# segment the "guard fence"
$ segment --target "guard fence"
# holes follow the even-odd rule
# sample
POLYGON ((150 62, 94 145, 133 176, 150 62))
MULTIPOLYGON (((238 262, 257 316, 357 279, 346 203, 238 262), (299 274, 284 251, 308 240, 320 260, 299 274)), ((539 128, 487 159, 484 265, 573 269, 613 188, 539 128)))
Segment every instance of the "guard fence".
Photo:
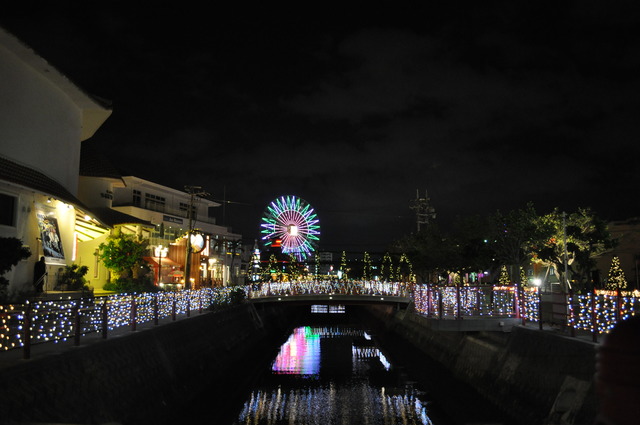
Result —
MULTIPOLYGON (((442 286, 396 282, 358 281, 299 281, 295 282, 272 282, 241 287, 249 299, 273 296, 319 295, 323 294, 376 295, 412 298, 416 313, 432 318, 444 320, 458 320, 467 317, 509 317, 522 319, 522 323, 537 323, 541 330, 543 322, 566 328, 573 337, 577 331, 590 332, 596 342, 599 335, 609 332, 616 323, 633 315, 640 306, 640 292, 600 291, 584 294, 541 293, 537 287, 524 288, 514 285, 442 286)), ((113 295, 75 299, 40 301, 17 305, 0 305, 0 352, 20 348, 24 350, 24 358, 29 358, 32 344, 72 340, 79 346, 81 336, 99 332, 105 339, 111 330, 128 326, 134 332, 138 325, 146 323, 158 324, 159 320, 170 318, 174 321, 179 314, 188 316, 194 311, 202 312, 214 305, 231 304, 232 292, 239 287, 224 287, 189 290, 113 295)))

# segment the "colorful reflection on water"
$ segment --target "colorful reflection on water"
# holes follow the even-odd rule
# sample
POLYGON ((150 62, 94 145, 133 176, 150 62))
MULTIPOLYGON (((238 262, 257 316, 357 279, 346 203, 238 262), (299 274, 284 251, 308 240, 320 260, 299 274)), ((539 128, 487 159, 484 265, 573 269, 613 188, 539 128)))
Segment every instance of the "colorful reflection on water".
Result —
POLYGON ((421 394, 394 369, 366 332, 353 328, 304 326, 297 328, 282 346, 271 368, 271 372, 245 402, 236 424, 352 424, 356 423, 377 424, 433 424, 428 414, 428 404, 421 398, 421 394))
POLYGON ((273 364, 272 369, 274 373, 284 374, 317 375, 320 369, 320 335, 313 332, 312 328, 308 327, 300 327, 295 329, 287 341, 281 346, 279 354, 273 364))

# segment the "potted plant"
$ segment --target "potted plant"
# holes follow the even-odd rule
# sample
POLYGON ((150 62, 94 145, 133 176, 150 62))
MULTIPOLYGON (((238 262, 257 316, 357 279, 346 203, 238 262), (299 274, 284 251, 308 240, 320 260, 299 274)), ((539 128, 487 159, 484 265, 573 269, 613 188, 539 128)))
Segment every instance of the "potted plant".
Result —
POLYGON ((88 266, 80 266, 76 264, 64 266, 58 278, 58 287, 62 290, 70 290, 72 291, 85 290, 89 289, 86 283, 85 275, 88 273, 88 266))

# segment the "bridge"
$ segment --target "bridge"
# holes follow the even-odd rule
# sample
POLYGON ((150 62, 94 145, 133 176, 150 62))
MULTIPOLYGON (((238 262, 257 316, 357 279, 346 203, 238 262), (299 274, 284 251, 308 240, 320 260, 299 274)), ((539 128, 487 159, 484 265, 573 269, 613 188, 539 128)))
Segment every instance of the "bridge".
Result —
POLYGON ((360 282, 316 281, 296 281, 292 282, 273 282, 247 287, 247 298, 253 303, 321 304, 334 305, 347 305, 392 304, 398 309, 405 308, 413 301, 412 291, 409 284, 399 283, 367 281, 360 282))

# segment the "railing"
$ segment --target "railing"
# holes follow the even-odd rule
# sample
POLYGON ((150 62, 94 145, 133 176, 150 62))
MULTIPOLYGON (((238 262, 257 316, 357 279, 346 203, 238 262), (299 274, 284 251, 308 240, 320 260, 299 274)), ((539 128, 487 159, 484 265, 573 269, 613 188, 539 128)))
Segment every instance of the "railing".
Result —
POLYGON ((23 348, 25 360, 30 358, 31 345, 48 342, 59 342, 71 340, 78 346, 82 336, 93 333, 101 333, 103 338, 107 338, 108 331, 127 326, 134 332, 138 325, 151 322, 157 325, 159 320, 171 317, 175 321, 178 314, 190 316, 192 311, 201 312, 213 305, 221 305, 230 303, 230 295, 232 288, 205 288, 197 290, 110 295, 104 297, 43 301, 18 305, 0 306, 0 351, 23 348))
POLYGON ((265 297, 290 295, 294 296, 299 295, 331 295, 335 294, 346 295, 375 295, 405 297, 411 297, 411 285, 403 283, 397 282, 361 281, 293 281, 291 282, 270 282, 246 287, 247 295, 249 299, 265 297))
MULTIPOLYGON (((298 282, 274 282, 242 287, 249 299, 286 295, 324 295, 336 294, 369 296, 374 295, 412 298, 417 314, 439 319, 461 319, 465 317, 512 317, 522 319, 523 324, 534 321, 542 329, 543 321, 566 327, 574 337, 577 330, 590 332, 595 343, 600 334, 608 333, 618 322, 636 314, 640 306, 640 292, 599 291, 582 295, 555 295, 561 298, 557 306, 561 317, 541 314, 540 305, 553 307, 553 302, 545 301, 537 288, 518 288, 514 286, 447 286, 417 285, 398 282, 358 281, 337 282, 333 281, 302 281, 298 282)), ((200 312, 214 305, 230 304, 233 287, 178 291, 113 295, 102 297, 45 301, 16 305, 0 306, 0 352, 20 348, 24 350, 24 358, 30 358, 30 349, 34 344, 72 340, 78 345, 82 336, 100 332, 105 339, 109 331, 128 326, 134 331, 138 325, 151 322, 157 325, 159 320, 184 314, 188 316, 195 310, 200 312)))
POLYGON ((472 316, 501 316, 521 318, 524 322, 536 322, 542 330, 543 322, 568 329, 571 336, 575 336, 577 331, 586 331, 591 333, 593 341, 597 342, 598 336, 610 332, 618 322, 634 315, 640 308, 640 291, 615 291, 597 290, 592 293, 576 295, 570 294, 542 294, 537 287, 519 289, 515 286, 478 286, 440 287, 428 285, 416 285, 414 291, 414 302, 419 313, 429 317, 457 319, 472 316))
POLYGON ((335 294, 400 296, 412 298, 417 313, 429 317, 443 319, 460 319, 466 317, 509 317, 521 319, 523 324, 530 322, 537 323, 541 330, 543 322, 567 329, 573 337, 577 331, 586 331, 591 333, 595 342, 600 334, 608 333, 619 321, 634 315, 640 308, 640 291, 624 292, 598 290, 594 293, 577 295, 567 294, 541 294, 538 287, 519 287, 515 285, 494 286, 490 285, 466 286, 439 286, 423 284, 417 285, 398 282, 358 281, 294 281, 265 283, 247 288, 248 298, 287 295, 310 295, 335 294), (540 304, 544 307, 541 314, 540 304))

